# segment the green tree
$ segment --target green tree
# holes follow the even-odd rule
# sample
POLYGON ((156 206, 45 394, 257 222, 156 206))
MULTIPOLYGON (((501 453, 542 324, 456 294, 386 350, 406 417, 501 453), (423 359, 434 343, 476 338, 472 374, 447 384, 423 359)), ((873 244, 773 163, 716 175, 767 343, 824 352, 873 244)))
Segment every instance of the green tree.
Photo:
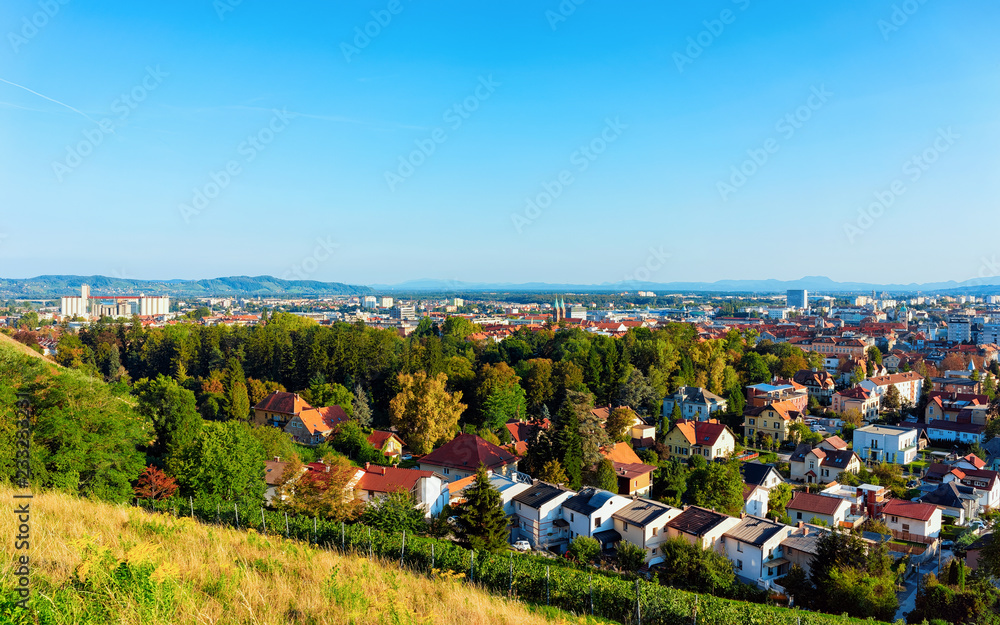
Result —
POLYGON ((579 535, 572 540, 569 546, 569 552, 572 557, 578 561, 584 563, 592 563, 600 556, 601 550, 601 544, 595 539, 587 536, 579 535))
POLYGON ((760 354, 751 351, 745 354, 740 362, 741 368, 745 381, 749 384, 755 384, 769 381, 771 378, 771 373, 764 360, 760 354))
MULTIPOLYGON (((901 396, 897 388, 894 384, 890 384, 888 388, 881 398, 881 406, 884 411, 893 413, 899 410, 901 406, 901 396)), ((872 349, 878 349, 873 347, 872 349)))
POLYGON ((662 398, 655 390, 640 370, 634 367, 630 367, 627 377, 619 387, 617 393, 617 401, 619 405, 631 407, 644 414, 648 414, 656 409, 662 398))
POLYGON ((427 530, 423 512, 416 504, 412 495, 404 491, 395 491, 383 497, 376 497, 367 503, 361 516, 362 523, 369 526, 383 531, 396 533, 405 530, 411 533, 427 530))
POLYGON ((597 467, 596 476, 596 482, 595 486, 604 490, 614 493, 618 493, 618 479, 612 462, 608 458, 603 458, 597 467))
POLYGON ((477 470, 476 477, 471 486, 464 491, 465 501, 459 505, 457 514, 462 535, 474 550, 497 552, 502 551, 507 547, 509 534, 507 517, 503 510, 501 493, 490 483, 485 467, 481 464, 477 470))
POLYGON ((335 450, 362 465, 366 463, 379 464, 386 464, 386 459, 382 452, 369 443, 366 435, 357 422, 353 421, 348 421, 341 424, 338 430, 330 440, 330 444, 335 450))
POLYGON ((370 428, 372 425, 372 414, 367 393, 360 384, 356 384, 354 391, 354 399, 352 405, 354 419, 364 428, 370 428))
POLYGON ((237 504, 254 508, 262 504, 266 487, 264 480, 264 449, 247 424, 239 421, 205 423, 199 434, 190 445, 181 451, 179 457, 168 461, 168 469, 177 479, 182 495, 193 496, 204 503, 237 504))
POLYGON ((459 390, 452 394, 446 391, 447 376, 442 373, 430 378, 426 373, 419 371, 413 374, 399 374, 398 383, 401 390, 390 402, 390 411, 393 425, 399 429, 401 436, 416 454, 428 454, 439 441, 449 440, 456 428, 460 417, 467 405, 461 403, 462 394, 459 390))
POLYGON ((136 411, 151 421, 156 437, 153 448, 154 455, 173 453, 191 443, 200 431, 203 421, 197 410, 194 393, 180 386, 175 380, 159 374, 154 380, 144 378, 135 383, 134 392, 138 399, 136 411))
POLYGON ((605 424, 605 430, 611 442, 625 442, 631 438, 630 429, 638 416, 630 408, 620 407, 612 410, 605 424))
POLYGON ((554 393, 553 380, 553 364, 551 360, 546 358, 534 358, 521 363, 518 368, 526 395, 526 400, 531 409, 537 411, 544 404, 552 399, 554 393))
POLYGON ((526 402, 525 393, 520 384, 520 378, 512 368, 503 361, 494 365, 487 364, 483 365, 477 378, 477 388, 476 397, 480 412, 480 423, 489 430, 499 429, 510 420, 526 416, 526 402))
POLYGON ((731 589, 736 580, 732 562, 720 553, 690 543, 683 538, 679 537, 662 542, 661 549, 663 560, 659 574, 659 582, 665 585, 705 593, 724 595, 731 589))
POLYGON ((285 461, 291 460, 293 456, 297 455, 297 450, 291 435, 279 428, 265 425, 254 425, 251 429, 252 434, 260 443, 264 451, 265 459, 270 460, 274 458, 279 458, 285 461))
POLYGON ((636 572, 645 562, 647 554, 646 550, 629 542, 622 540, 617 544, 616 549, 618 564, 621 569, 625 571, 636 572))
POLYGON ((566 474, 569 487, 575 490, 579 489, 582 481, 583 459, 583 443, 580 433, 580 424, 577 412, 571 400, 567 398, 556 414, 551 429, 551 453, 553 458, 559 460, 566 474))
POLYGON ((744 505, 743 496, 743 482, 739 467, 739 461, 732 459, 723 462, 710 462, 703 468, 696 469, 692 474, 688 482, 688 496, 697 505, 719 511, 732 516, 739 516, 744 505))
POLYGON ((228 363, 225 385, 226 398, 229 406, 229 418, 246 421, 250 418, 250 409, 249 396, 246 384, 246 380, 242 366, 239 360, 231 357, 228 363))
POLYGON ((786 482, 782 482, 769 491, 768 500, 768 516, 775 519, 780 519, 786 515, 786 508, 792 497, 792 490, 791 485, 786 482))
POLYGON ((537 479, 553 484, 568 484, 569 480, 559 461, 552 458, 546 462, 537 475, 537 479))

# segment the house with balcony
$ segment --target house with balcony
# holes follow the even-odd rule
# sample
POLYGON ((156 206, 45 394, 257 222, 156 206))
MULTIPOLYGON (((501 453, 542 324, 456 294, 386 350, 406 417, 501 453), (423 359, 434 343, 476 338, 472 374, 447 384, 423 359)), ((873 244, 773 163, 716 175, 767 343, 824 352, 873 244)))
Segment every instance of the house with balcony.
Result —
POLYGON ((563 487, 535 480, 532 486, 513 497, 514 511, 517 517, 518 535, 529 542, 534 549, 564 551, 570 540, 568 523, 563 517, 562 504, 576 493, 563 487))
POLYGON ((892 532, 894 538, 909 541, 929 543, 939 537, 942 523, 942 511, 935 505, 924 503, 893 499, 886 504, 883 510, 883 520, 892 532))
POLYGON ((638 498, 633 500, 626 506, 620 509, 612 515, 614 530, 619 537, 604 535, 604 540, 617 542, 623 540, 644 549, 646 553, 646 562, 651 565, 662 561, 663 557, 660 546, 667 536, 666 524, 681 513, 680 509, 648 499, 638 498))
POLYGON ((831 527, 841 527, 846 523, 851 512, 851 504, 847 501, 838 497, 830 497, 818 494, 803 492, 796 492, 786 508, 786 512, 793 523, 801 522, 810 523, 821 523, 831 527))
POLYGON ((903 404, 916 405, 919 401, 923 389, 924 379, 919 373, 912 371, 885 375, 878 375, 867 378, 858 385, 883 397, 890 386, 895 386, 900 395, 900 400, 903 404))
POLYGON ((699 421, 708 420, 715 412, 725 412, 727 405, 727 400, 700 387, 683 386, 673 394, 664 397, 662 407, 662 415, 669 418, 673 414, 674 405, 679 407, 681 418, 699 421))
POLYGON ((784 556, 781 542, 793 532, 792 527, 756 516, 745 516, 723 533, 719 545, 722 552, 733 564, 735 574, 745 583, 763 585, 773 581, 788 572, 789 562, 784 556))
POLYGON ((276 391, 271 393, 253 407, 253 420, 256 425, 268 425, 284 429, 290 420, 305 410, 310 410, 314 408, 296 393, 282 392, 276 391))
POLYGON ((744 410, 744 419, 742 425, 747 441, 756 441, 768 437, 780 443, 788 439, 790 435, 791 424, 803 422, 803 413, 793 405, 786 402, 779 401, 760 407, 752 407, 744 410))
POLYGON ((738 523, 740 519, 719 512, 696 506, 689 506, 667 523, 667 533, 670 538, 682 538, 688 542, 704 549, 712 549, 718 551, 722 535, 738 523))
POLYGON ((894 463, 899 464, 909 464, 916 459, 918 448, 918 429, 886 425, 870 425, 853 430, 853 450, 865 461, 894 463))

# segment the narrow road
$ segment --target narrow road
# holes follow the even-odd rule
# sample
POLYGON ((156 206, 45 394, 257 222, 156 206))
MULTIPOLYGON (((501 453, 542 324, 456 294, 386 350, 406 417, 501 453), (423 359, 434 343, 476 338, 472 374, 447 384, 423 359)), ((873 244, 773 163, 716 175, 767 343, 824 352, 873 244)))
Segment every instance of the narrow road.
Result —
MULTIPOLYGON (((900 606, 896 614, 896 619, 905 619, 905 613, 915 609, 915 601, 917 593, 917 585, 918 579, 922 584, 922 578, 925 574, 933 572, 938 575, 938 557, 932 557, 920 567, 916 574, 907 579, 905 583, 906 590, 899 594, 899 598, 900 606)), ((946 549, 942 549, 940 557, 940 562, 944 565, 952 556, 952 552, 946 549)))

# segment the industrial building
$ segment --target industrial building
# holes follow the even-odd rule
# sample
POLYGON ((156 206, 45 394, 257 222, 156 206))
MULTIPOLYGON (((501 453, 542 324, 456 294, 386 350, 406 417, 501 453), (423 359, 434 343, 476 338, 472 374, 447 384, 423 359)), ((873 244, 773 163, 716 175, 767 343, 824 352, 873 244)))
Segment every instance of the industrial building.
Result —
POLYGON ((143 294, 136 296, 91 296, 89 285, 82 285, 80 296, 67 296, 61 298, 61 315, 68 318, 79 317, 85 319, 95 319, 103 316, 114 317, 130 317, 135 314, 142 316, 157 316, 169 314, 170 302, 169 296, 147 296, 143 294))

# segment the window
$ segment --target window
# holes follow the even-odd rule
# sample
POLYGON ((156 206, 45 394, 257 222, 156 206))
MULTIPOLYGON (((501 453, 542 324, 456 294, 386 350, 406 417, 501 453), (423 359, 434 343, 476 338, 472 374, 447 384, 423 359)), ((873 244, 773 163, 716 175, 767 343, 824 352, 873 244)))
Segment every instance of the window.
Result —
POLYGON ((754 424, 755 426, 755 419, 751 418, 749 420, 749 425, 753 426, 754 424))
POLYGON ((902 524, 902 530, 905 532, 909 532, 910 528, 910 526, 911 525, 903 523, 905 524, 902 524))
POLYGON ((658 532, 658 528, 653 528, 652 533, 652 534, 654 537, 657 536, 658 532))
POLYGON ((773 576, 774 572, 774 571, 773 567, 768 567, 768 571, 767 575, 769 576, 773 576))
POLYGON ((743 565, 742 560, 737 559, 737 570, 741 570, 743 569, 743 565))
POLYGON ((522 505, 519 501, 518 506, 518 510, 521 510, 522 509, 522 505))
POLYGON ((809 468, 811 469, 815 468, 815 464, 814 461, 810 461, 809 464, 809 468))
POLYGON ((575 520, 574 515, 571 511, 570 520, 570 521, 574 521, 575 520))
POLYGON ((595 527, 599 527, 601 525, 601 521, 602 521, 601 517, 597 517, 595 520, 595 527))
POLYGON ((653 554, 651 555, 656 555, 657 551, 657 548, 652 548, 651 553, 653 554))
POLYGON ((796 512, 796 520, 800 520, 804 517, 802 517, 802 512, 796 512))
POLYGON ((628 525, 627 523, 623 523, 623 531, 628 531, 628 525))
POLYGON ((450 469, 446 467, 444 468, 443 469, 443 474, 445 475, 449 475, 450 473, 450 469))
POLYGON ((737 552, 743 553, 742 543, 738 541, 737 542, 737 552))
POLYGON ((896 523, 898 522, 898 517, 896 516, 891 516, 891 522, 896 523))

